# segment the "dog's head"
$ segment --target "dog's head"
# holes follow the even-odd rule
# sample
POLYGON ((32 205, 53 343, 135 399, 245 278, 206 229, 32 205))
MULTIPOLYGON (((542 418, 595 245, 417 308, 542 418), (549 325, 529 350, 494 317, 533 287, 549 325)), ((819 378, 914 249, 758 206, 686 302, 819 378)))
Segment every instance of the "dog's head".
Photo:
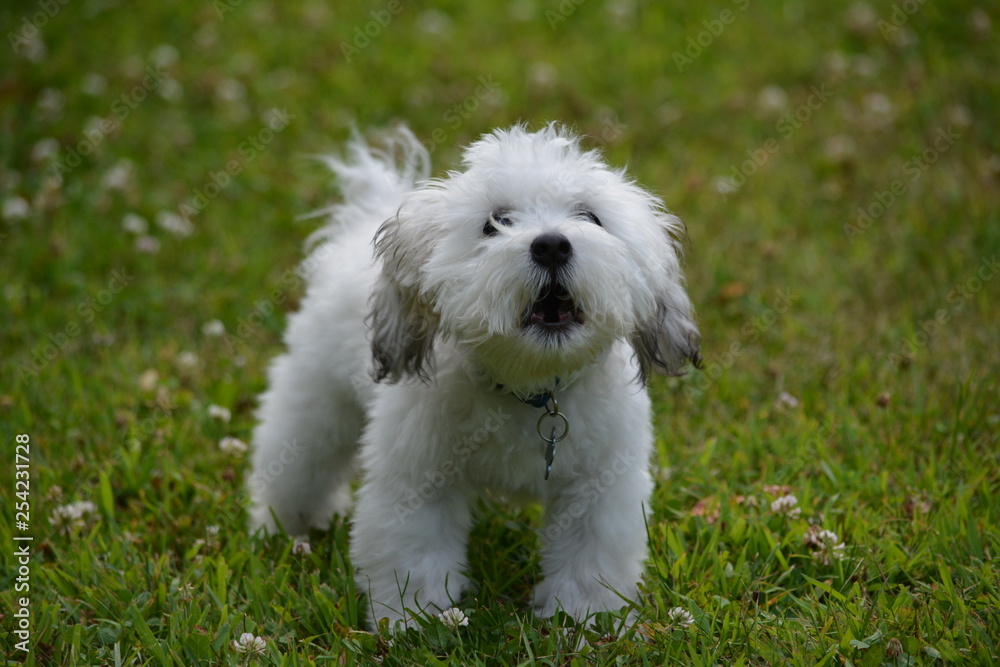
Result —
POLYGON ((488 134, 465 150, 463 170, 421 185, 409 195, 397 214, 383 225, 375 241, 381 272, 372 300, 373 349, 378 379, 396 381, 407 375, 423 375, 437 337, 450 337, 471 354, 494 381, 514 389, 544 386, 593 362, 617 339, 627 340, 634 348, 641 379, 652 370, 678 374, 688 359, 697 363, 700 336, 694 323, 680 265, 682 223, 664 210, 662 202, 604 163, 596 151, 582 151, 576 138, 563 128, 553 125, 533 134, 520 127, 488 134))

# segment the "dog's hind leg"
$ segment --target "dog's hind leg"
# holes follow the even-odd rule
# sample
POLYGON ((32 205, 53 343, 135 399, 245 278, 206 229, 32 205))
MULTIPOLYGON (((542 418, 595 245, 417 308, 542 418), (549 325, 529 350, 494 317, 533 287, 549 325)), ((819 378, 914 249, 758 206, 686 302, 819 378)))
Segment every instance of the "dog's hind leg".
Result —
POLYGON ((270 388, 262 397, 259 412, 260 422, 253 436, 253 469, 246 483, 253 505, 250 511, 251 525, 274 533, 277 528, 275 518, 288 533, 297 534, 312 528, 327 528, 334 514, 346 512, 350 505, 350 484, 355 472, 354 457, 363 422, 363 411, 356 394, 348 379, 339 374, 333 374, 326 364, 312 356, 290 353, 275 359, 270 372, 270 388))

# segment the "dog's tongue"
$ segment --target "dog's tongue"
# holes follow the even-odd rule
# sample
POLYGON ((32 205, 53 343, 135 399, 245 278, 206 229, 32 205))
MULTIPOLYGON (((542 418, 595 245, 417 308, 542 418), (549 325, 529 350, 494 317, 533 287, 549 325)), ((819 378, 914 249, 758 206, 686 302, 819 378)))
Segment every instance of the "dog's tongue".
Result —
POLYGON ((542 323, 551 325, 567 323, 572 317, 572 312, 564 308, 559 305, 547 304, 540 302, 538 308, 532 313, 531 320, 534 323, 542 323))
POLYGON ((532 323, 552 325, 557 325, 569 322, 573 317, 571 306, 564 289, 557 287, 552 289, 540 300, 535 305, 531 317, 532 323))

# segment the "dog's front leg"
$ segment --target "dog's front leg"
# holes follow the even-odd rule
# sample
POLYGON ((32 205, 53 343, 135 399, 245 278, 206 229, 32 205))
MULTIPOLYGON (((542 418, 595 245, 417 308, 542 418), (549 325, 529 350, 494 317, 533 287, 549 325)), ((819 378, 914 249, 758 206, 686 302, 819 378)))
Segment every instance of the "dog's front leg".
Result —
POLYGON ((541 564, 543 577, 535 592, 536 614, 549 617, 561 608, 581 622, 594 612, 619 609, 635 598, 647 550, 644 514, 652 489, 646 458, 637 453, 619 452, 601 468, 570 482, 549 501, 541 537, 544 545, 541 564))
POLYGON ((399 621, 413 627, 415 614, 434 614, 453 606, 466 584, 466 544, 471 521, 468 499, 458 490, 448 485, 435 486, 429 476, 413 468, 406 470, 395 465, 392 470, 368 470, 359 492, 351 538, 352 560, 358 571, 358 588, 369 595, 369 607, 373 627, 383 616, 388 618, 392 627, 399 621))

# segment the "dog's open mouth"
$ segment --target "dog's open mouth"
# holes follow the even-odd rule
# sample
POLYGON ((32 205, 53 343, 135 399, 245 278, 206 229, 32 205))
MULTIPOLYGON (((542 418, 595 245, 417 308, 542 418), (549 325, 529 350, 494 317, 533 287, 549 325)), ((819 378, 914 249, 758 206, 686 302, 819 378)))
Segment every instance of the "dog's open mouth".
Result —
POLYGON ((581 311, 575 304, 566 289, 561 283, 554 281, 547 288, 538 300, 531 304, 525 316, 523 324, 525 328, 536 328, 546 332, 559 333, 566 332, 575 325, 582 324, 583 320, 581 311))

